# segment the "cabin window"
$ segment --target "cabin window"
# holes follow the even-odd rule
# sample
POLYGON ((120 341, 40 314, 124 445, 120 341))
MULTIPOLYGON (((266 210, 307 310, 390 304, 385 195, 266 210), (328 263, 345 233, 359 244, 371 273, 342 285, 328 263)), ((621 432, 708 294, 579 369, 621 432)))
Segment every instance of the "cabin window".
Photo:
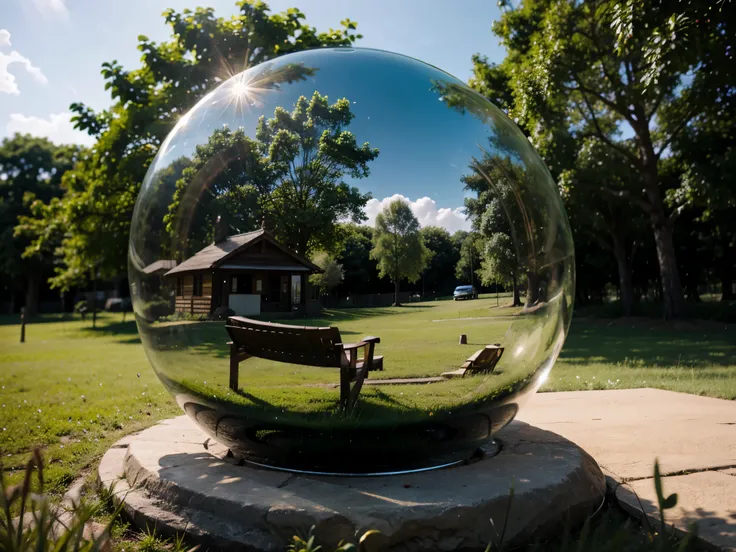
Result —
POLYGON ((176 295, 179 296, 183 296, 183 282, 181 277, 177 277, 176 282, 176 295))
POLYGON ((202 296, 202 276, 200 275, 194 275, 193 278, 193 296, 202 296))
POLYGON ((230 292, 233 293, 238 293, 238 278, 237 276, 233 276, 231 280, 231 288, 230 292))
POLYGON ((291 275, 291 298, 292 306, 297 306, 301 304, 302 284, 302 280, 301 275, 291 275))

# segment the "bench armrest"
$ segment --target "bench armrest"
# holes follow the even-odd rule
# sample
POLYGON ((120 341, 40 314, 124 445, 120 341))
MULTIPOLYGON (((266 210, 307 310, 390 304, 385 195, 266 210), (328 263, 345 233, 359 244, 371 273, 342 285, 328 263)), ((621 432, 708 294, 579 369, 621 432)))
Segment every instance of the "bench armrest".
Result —
POLYGON ((346 343, 342 344, 342 348, 345 352, 346 351, 352 350, 367 346, 369 344, 364 342, 360 341, 362 342, 352 343, 346 343))
POLYGON ((369 336, 362 338, 360 342, 354 343, 343 343, 342 346, 343 350, 351 350, 367 346, 373 344, 380 343, 380 338, 376 337, 369 336))

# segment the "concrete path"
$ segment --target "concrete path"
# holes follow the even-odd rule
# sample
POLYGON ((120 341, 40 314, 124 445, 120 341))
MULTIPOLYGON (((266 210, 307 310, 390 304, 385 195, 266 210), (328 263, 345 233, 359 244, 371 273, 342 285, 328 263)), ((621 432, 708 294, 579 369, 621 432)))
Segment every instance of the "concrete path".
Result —
POLYGON ((684 531, 692 522, 698 526, 698 534, 708 543, 722 550, 736 550, 736 402, 652 389, 549 393, 537 393, 520 412, 519 419, 543 429, 552 431, 576 443, 594 457, 604 471, 618 482, 627 484, 616 486, 615 493, 620 503, 631 512, 640 513, 639 500, 649 516, 657 512, 653 478, 654 462, 657 458, 664 478, 664 491, 666 495, 676 492, 679 498, 677 508, 668 512, 668 521, 684 531))

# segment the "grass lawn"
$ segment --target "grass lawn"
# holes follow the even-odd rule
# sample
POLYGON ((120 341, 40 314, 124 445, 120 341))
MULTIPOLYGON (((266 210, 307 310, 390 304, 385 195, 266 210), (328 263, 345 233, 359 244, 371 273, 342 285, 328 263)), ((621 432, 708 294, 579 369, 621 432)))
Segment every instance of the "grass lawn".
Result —
POLYGON ((499 342, 513 343, 522 336, 525 347, 515 345, 506 351, 492 374, 480 374, 425 385, 403 384, 364 386, 355 410, 348 417, 339 411, 339 371, 335 369, 288 364, 254 358, 241 363, 240 388, 236 393, 229 389, 228 337, 221 322, 167 322, 150 324, 149 351, 159 372, 178 389, 209 401, 215 400, 242 407, 241 413, 252 419, 275 420, 303 427, 370 427, 411 423, 421 420, 435 421, 468 405, 511 392, 528 381, 546 357, 546 343, 552 342, 560 327, 553 305, 527 316, 515 316, 520 309, 489 308, 496 300, 484 299, 478 301, 415 303, 404 307, 327 311, 318 319, 299 319, 299 325, 338 326, 344 341, 356 341, 366 334, 382 338, 376 353, 385 356, 383 373, 372 373, 369 379, 431 377, 460 367, 467 357, 487 344, 499 342), (458 345, 459 334, 467 334, 468 345, 458 345))
MULTIPOLYGON (((17 479, 30 450, 43 445, 49 468, 46 475, 52 490, 61 491, 85 466, 89 466, 110 444, 123 435, 180 412, 150 368, 131 318, 123 323, 121 314, 102 314, 94 331, 89 320, 62 320, 57 317, 45 317, 27 327, 27 342, 20 345, 17 319, 0 319, 0 461, 6 474, 17 479)), ((543 389, 547 391, 651 386, 736 400, 736 332, 723 324, 686 322, 675 325, 644 319, 614 321, 575 318, 561 356, 543 389)), ((513 308, 495 308, 495 297, 460 303, 442 301, 376 311, 335 311, 329 315, 347 339, 353 340, 368 332, 383 338, 378 352, 385 355, 386 377, 435 375, 438 370, 455 366, 482 344, 498 341, 517 324, 523 330, 522 317, 513 317, 513 308), (468 333, 469 347, 457 346, 458 333, 468 333)), ((200 340, 197 351, 166 356, 173 365, 180 361, 190 367, 179 374, 206 384, 196 368, 215 358, 221 374, 210 373, 206 386, 227 374, 223 329, 214 325, 211 339, 200 340)), ((262 390, 279 385, 282 375, 267 366, 257 364, 241 369, 241 385, 251 384, 259 371, 262 390)), ((326 371, 290 370, 300 384, 324 380, 326 371)), ((365 389, 361 394, 369 404, 373 390, 365 389)), ((396 390, 397 400, 412 400, 400 390, 396 390)), ((336 394, 336 390, 315 388, 320 393, 336 394)))

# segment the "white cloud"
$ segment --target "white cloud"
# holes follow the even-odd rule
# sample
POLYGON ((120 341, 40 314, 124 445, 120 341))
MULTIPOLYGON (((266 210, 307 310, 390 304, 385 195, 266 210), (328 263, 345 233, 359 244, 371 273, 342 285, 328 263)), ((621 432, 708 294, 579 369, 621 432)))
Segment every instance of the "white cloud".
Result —
POLYGON ((65 0, 33 0, 34 5, 39 12, 45 16, 55 16, 63 19, 67 19, 69 15, 69 11, 65 4, 65 0))
MULTIPOLYGON (((20 93, 15 76, 9 70, 9 66, 13 64, 19 64, 39 82, 42 84, 47 84, 48 80, 39 68, 34 66, 29 59, 20 54, 18 51, 13 50, 8 54, 0 52, 0 93, 6 93, 16 95, 20 93)), ((0 46, 10 46, 10 32, 5 29, 0 29, 0 46)))
POLYGON ((94 139, 89 135, 84 132, 74 129, 71 120, 71 114, 67 112, 50 114, 48 119, 34 116, 27 116, 16 113, 10 115, 10 119, 6 127, 6 132, 9 136, 15 133, 27 133, 36 136, 46 137, 56 144, 64 144, 75 143, 88 146, 94 144, 94 139))
POLYGON ((365 208, 365 213, 368 219, 364 224, 373 226, 377 215, 389 204, 394 200, 401 199, 407 202, 422 227, 429 226, 438 226, 446 229, 451 233, 460 230, 471 230, 470 222, 463 213, 463 207, 451 208, 438 208, 436 202, 428 197, 423 197, 413 201, 402 195, 396 194, 380 200, 374 198, 368 201, 365 208))

